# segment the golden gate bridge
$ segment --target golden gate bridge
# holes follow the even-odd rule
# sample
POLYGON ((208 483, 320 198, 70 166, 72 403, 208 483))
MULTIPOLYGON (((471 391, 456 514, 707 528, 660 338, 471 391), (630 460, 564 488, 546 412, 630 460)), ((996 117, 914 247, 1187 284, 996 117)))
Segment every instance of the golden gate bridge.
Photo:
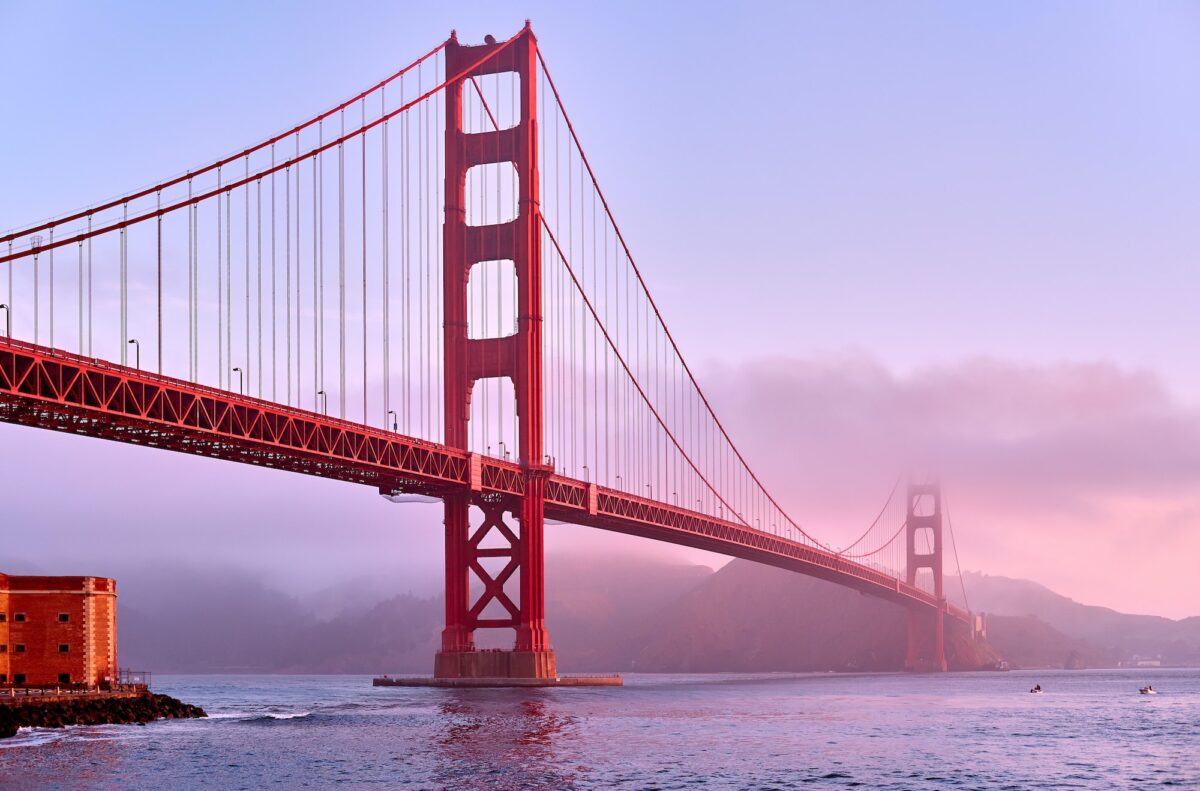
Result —
POLYGON ((768 492, 718 418, 657 306, 587 157, 529 23, 513 37, 469 47, 452 36, 399 71, 312 119, 224 158, 129 194, 0 236, 3 339, 0 343, 0 420, 364 484, 389 496, 420 495, 444 501, 446 623, 434 669, 437 679, 546 680, 559 676, 545 622, 543 538, 547 518, 698 548, 819 577, 904 605, 908 620, 906 665, 915 671, 947 669, 946 628, 974 637, 975 619, 949 602, 943 589, 944 511, 940 488, 930 483, 893 487, 877 518, 840 551, 816 539, 768 492), (512 650, 480 651, 474 638, 480 630, 513 630, 512 650))

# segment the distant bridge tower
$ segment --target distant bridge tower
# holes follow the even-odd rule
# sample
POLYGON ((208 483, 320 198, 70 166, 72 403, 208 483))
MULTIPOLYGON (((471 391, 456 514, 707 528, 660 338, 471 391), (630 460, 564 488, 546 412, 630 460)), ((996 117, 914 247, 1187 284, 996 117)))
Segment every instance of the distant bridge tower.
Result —
POLYGON ((909 485, 907 492, 906 537, 906 582, 915 586, 919 569, 929 569, 932 573, 937 606, 931 614, 926 608, 910 608, 908 613, 907 632, 906 670, 944 672, 948 669, 944 649, 944 616, 946 605, 943 583, 943 553, 942 500, 940 488, 937 484, 909 485))
MULTIPOLYGON (((461 450, 468 450, 471 393, 478 379, 505 377, 512 380, 516 401, 520 463, 526 487, 520 499, 480 496, 477 465, 473 464, 473 491, 445 495, 445 545, 446 623, 435 665, 436 678, 555 678, 556 668, 545 627, 543 538, 545 481, 552 469, 544 464, 542 362, 542 266, 537 149, 537 42, 528 24, 513 44, 446 87, 444 260, 445 444, 461 450), (505 337, 471 338, 468 332, 468 284, 473 267, 482 262, 511 260, 517 281, 517 332, 505 337), (463 125, 463 93, 475 76, 515 71, 519 78, 519 118, 512 128, 466 134, 463 125), (467 225, 466 185, 468 170, 478 165, 512 163, 519 183, 516 217, 509 222, 487 225, 467 225), (478 651, 473 637, 477 629, 512 628, 516 634, 512 651, 478 651), (504 586, 515 578, 519 580, 519 601, 514 602, 504 586), (483 561, 503 557, 503 566, 490 572, 483 561), (483 515, 478 525, 471 524, 472 505, 483 515), (472 602, 471 577, 481 593, 472 602)), ((445 74, 455 76, 501 46, 489 37, 483 46, 463 46, 453 36, 446 48, 445 74)))

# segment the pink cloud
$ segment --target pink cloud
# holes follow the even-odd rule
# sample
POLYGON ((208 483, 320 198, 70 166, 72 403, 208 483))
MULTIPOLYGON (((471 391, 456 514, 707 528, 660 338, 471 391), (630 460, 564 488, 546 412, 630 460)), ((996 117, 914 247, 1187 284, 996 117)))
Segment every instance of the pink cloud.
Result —
POLYGON ((849 355, 815 360, 775 358, 709 371, 720 413, 757 468, 796 516, 836 544, 854 536, 873 516, 898 473, 933 474, 944 482, 959 532, 963 564, 970 569, 1032 577, 1081 600, 1127 609, 1180 616, 1200 614, 1200 585, 1191 566, 1200 553, 1200 410, 1179 403, 1152 372, 1124 370, 1108 363, 1066 363, 1038 366, 983 358, 896 374, 867 356, 849 355))

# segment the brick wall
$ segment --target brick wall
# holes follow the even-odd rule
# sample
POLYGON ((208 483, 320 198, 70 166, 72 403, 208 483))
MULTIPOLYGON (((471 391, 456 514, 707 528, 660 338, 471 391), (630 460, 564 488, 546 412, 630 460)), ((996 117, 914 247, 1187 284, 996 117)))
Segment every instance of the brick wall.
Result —
POLYGON ((116 676, 115 618, 115 582, 109 579, 89 577, 26 577, 6 576, 0 583, 8 589, 1 595, 8 600, 0 611, 6 613, 7 634, 0 630, 0 644, 6 645, 7 669, 0 665, 0 673, 7 675, 8 684, 22 682, 28 685, 52 685, 63 683, 94 685, 116 676))
POLYGON ((11 682, 11 675, 9 665, 9 653, 11 649, 9 637, 9 630, 8 581, 8 576, 0 572, 0 613, 3 620, 0 620, 0 666, 0 684, 11 682))

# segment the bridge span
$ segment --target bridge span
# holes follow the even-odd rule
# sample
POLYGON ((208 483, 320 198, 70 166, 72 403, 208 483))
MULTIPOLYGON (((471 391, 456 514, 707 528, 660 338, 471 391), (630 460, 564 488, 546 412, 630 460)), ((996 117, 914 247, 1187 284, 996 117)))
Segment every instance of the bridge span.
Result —
POLYGON ((446 626, 434 670, 439 679, 555 678, 558 671, 545 624, 543 542, 546 518, 715 552, 826 579, 907 608, 909 668, 945 670, 944 619, 970 625, 971 614, 948 603, 943 588, 943 510, 938 486, 912 485, 854 543, 839 552, 812 537, 767 491, 717 417, 669 330, 611 211, 529 25, 507 40, 466 47, 455 36, 390 77, 312 120, 179 178, 0 237, 6 335, 0 341, 0 421, 359 483, 388 495, 419 494, 445 502, 446 626), (512 629, 515 643, 500 665, 476 649, 474 635, 482 629, 512 629), (93 313, 97 290, 121 307, 116 317, 93 313))

